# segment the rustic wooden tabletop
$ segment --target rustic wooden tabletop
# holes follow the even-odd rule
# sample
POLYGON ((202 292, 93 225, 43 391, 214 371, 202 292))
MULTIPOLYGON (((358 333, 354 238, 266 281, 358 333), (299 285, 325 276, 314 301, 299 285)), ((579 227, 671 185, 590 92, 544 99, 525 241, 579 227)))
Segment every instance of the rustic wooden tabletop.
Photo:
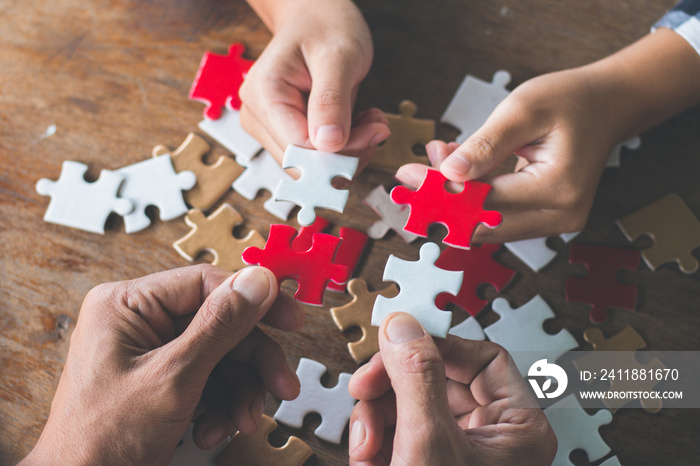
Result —
MULTIPOLYGON (((121 219, 111 219, 104 237, 46 223, 41 219, 49 201, 33 189, 39 178, 57 179, 64 159, 88 163, 93 179, 102 168, 118 168, 147 158, 156 143, 176 147, 201 119, 202 105, 186 98, 202 54, 207 50, 223 53, 232 42, 244 42, 250 59, 258 57, 271 35, 243 1, 79 0, 5 0, 0 3, 0 305, 0 464, 14 464, 29 452, 43 429, 84 294, 98 283, 128 279, 188 264, 173 250, 172 243, 190 230, 181 219, 168 222, 157 220, 144 232, 126 236, 121 219), (56 125, 55 135, 44 137, 48 126, 56 125)), ((536 2, 473 0, 418 1, 357 0, 374 34, 375 63, 359 95, 357 109, 375 106, 392 113, 406 97, 418 103, 419 117, 438 119, 466 73, 488 80, 496 70, 507 69, 513 76, 511 87, 542 73, 581 65, 602 57, 643 36, 674 1, 631 0, 609 1, 540 0, 536 2)), ((576 241, 615 246, 631 246, 613 221, 671 192, 679 193, 696 215, 700 215, 700 138, 700 109, 693 109, 643 134, 641 149, 623 154, 622 166, 604 172, 587 227, 576 241)), ((632 324, 654 350, 692 350, 698 347, 700 274, 683 275, 674 264, 652 271, 644 265, 623 277, 639 285, 639 302, 637 312, 612 311, 602 329, 609 336, 632 324)), ((623 464, 692 464, 700 455, 696 410, 664 410, 654 415, 639 409, 622 409, 600 433, 623 464)), ((547 332, 567 328, 586 349, 582 331, 591 326, 585 306, 565 302, 564 283, 572 268, 567 262, 567 246, 557 239, 551 242, 559 256, 541 273, 534 273, 505 249, 496 258, 518 274, 501 294, 485 288, 486 297, 504 296, 515 308, 540 293, 558 316, 544 325, 547 332)), ((327 308, 349 302, 349 295, 327 293, 323 307, 309 307, 305 328, 294 334, 275 332, 294 368, 300 356, 314 358, 330 367, 332 381, 340 371, 351 372, 358 368, 346 350, 346 341, 358 334, 342 335, 332 322, 327 308)), ((377 184, 392 185, 391 175, 369 171, 353 187, 345 215, 328 214, 336 232, 341 225, 364 229, 377 218, 360 200, 377 184)), ((381 286, 383 265, 391 252, 415 258, 419 242, 408 245, 393 234, 372 243, 358 273, 376 289, 381 286)), ((308 442, 317 454, 308 464, 347 464, 346 442, 340 447, 317 440, 311 432, 320 419, 312 416, 301 430, 280 428, 282 438, 293 433, 308 442)), ((241 211, 249 227, 265 232, 277 220, 261 208, 267 194, 250 203, 231 190, 224 198, 241 211)), ((490 307, 478 317, 483 325, 497 320, 490 307)), ((582 451, 571 455, 576 464, 588 464, 582 451)), ((269 398, 265 412, 273 414, 279 402, 269 398)), ((641 238, 633 246, 648 247, 650 240, 641 238)), ((450 135, 449 130, 440 127, 438 135, 450 135)))

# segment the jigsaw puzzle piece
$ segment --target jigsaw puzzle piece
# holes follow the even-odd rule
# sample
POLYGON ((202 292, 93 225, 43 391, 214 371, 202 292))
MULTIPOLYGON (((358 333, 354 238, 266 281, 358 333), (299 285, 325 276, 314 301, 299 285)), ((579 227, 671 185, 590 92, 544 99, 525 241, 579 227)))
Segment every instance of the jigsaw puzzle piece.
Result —
MULTIPOLYGON (((503 243, 513 254, 534 271, 538 272, 551 262, 556 256, 556 252, 549 248, 546 243, 547 238, 543 237, 503 243)), ((566 233, 558 236, 566 243, 567 243, 581 232, 575 232, 573 233, 566 233)))
POLYGON ((606 164, 606 167, 620 167, 620 157, 622 148, 625 148, 629 150, 634 150, 638 149, 641 145, 641 140, 639 136, 637 136, 628 140, 621 142, 615 146, 610 155, 606 164))
POLYGON ((281 179, 274 192, 274 198, 279 201, 289 201, 301 206, 297 218, 299 224, 304 226, 312 224, 316 218, 315 207, 324 207, 339 212, 343 212, 349 196, 349 190, 336 189, 330 184, 335 177, 341 177, 351 181, 357 169, 359 161, 358 157, 352 157, 306 149, 291 145, 285 151, 283 162, 283 169, 296 168, 301 172, 300 178, 295 180, 290 177, 281 179))
POLYGON ((232 109, 239 110, 241 106, 239 90, 247 73, 255 61, 247 60, 242 57, 245 50, 244 46, 239 43, 232 44, 227 55, 219 55, 208 52, 204 54, 189 94, 190 99, 202 102, 207 105, 204 111, 204 117, 211 119, 218 119, 225 105, 232 109))
POLYGON ((233 189, 245 198, 249 200, 254 200, 260 190, 266 190, 270 192, 272 196, 263 204, 266 210, 282 220, 286 220, 295 204, 288 202, 275 200, 273 194, 279 182, 284 179, 293 179, 280 167, 271 154, 264 150, 248 162, 239 160, 239 164, 247 168, 233 183, 233 189))
POLYGON ((393 203, 389 195, 383 186, 379 185, 371 191, 362 202, 371 208, 380 218, 367 229, 368 236, 374 239, 382 239, 390 229, 394 230, 407 244, 413 241, 419 236, 404 230, 404 226, 408 221, 410 210, 408 206, 401 206, 393 203))
POLYGON ((333 280, 337 283, 343 283, 348 280, 350 272, 347 266, 332 263, 341 239, 332 235, 318 233, 313 236, 311 248, 303 251, 296 250, 291 243, 298 232, 292 227, 287 225, 273 224, 270 228, 269 236, 264 248, 250 247, 245 250, 242 255, 244 262, 250 265, 261 265, 271 270, 280 284, 286 279, 294 279, 299 286, 294 297, 301 302, 314 305, 321 305, 324 291, 329 280, 333 280))
POLYGON ((499 344, 511 353, 514 362, 522 374, 527 374, 530 366, 534 360, 544 359, 555 361, 563 354, 578 347, 576 340, 566 329, 562 329, 558 333, 553 335, 545 332, 543 328, 544 321, 555 317, 553 312, 541 296, 537 295, 520 308, 513 309, 505 298, 498 298, 493 301, 492 308, 500 316, 499 320, 484 329, 486 336, 492 341, 499 344))
MULTIPOLYGON (((270 417, 263 415, 255 433, 247 435, 239 432, 233 437, 219 457, 217 464, 221 466, 243 465, 248 466, 267 466, 274 465, 301 466, 313 453, 312 449, 298 437, 290 436, 283 447, 273 447, 268 441, 269 434, 277 428, 277 423, 270 417)), ((195 466, 195 462, 190 465, 195 466)))
POLYGON ((482 328, 477 320, 470 316, 460 323, 454 326, 449 330, 448 334, 457 336, 464 339, 481 341, 485 340, 485 335, 482 328))
POLYGON ((342 372, 338 377, 338 384, 332 388, 326 388, 320 383, 321 378, 327 371, 326 366, 311 359, 301 358, 296 372, 301 384, 300 395, 294 400, 289 401, 283 400, 273 419, 293 427, 301 429, 305 415, 314 412, 321 416, 321 423, 315 431, 316 436, 326 441, 339 444, 345 427, 349 421, 356 400, 348 393, 348 386, 351 374, 342 372))
POLYGON ((116 170, 126 178, 119 191, 120 196, 132 200, 135 209, 130 213, 124 216, 125 229, 127 233, 137 232, 149 226, 150 220, 145 213, 145 209, 150 205, 158 206, 160 219, 165 221, 173 219, 188 211, 181 192, 192 188, 196 182, 195 174, 191 171, 175 172, 170 155, 165 154, 116 170))
POLYGON ((391 171, 395 171, 403 165, 410 163, 429 164, 428 157, 416 155, 413 151, 413 147, 417 145, 424 145, 434 139, 435 133, 435 121, 413 118, 417 112, 417 106, 409 100, 405 100, 400 103, 399 109, 400 115, 386 114, 391 135, 384 143, 380 145, 369 163, 369 167, 391 171))
POLYGON ((358 341, 348 342, 348 351, 357 363, 370 359, 379 350, 378 335, 378 328, 371 325, 372 310, 377 296, 383 296, 387 298, 395 297, 398 293, 398 287, 394 284, 380 291, 369 292, 365 279, 353 279, 347 285, 348 291, 353 297, 352 301, 342 306, 331 308, 331 314, 334 321, 341 331, 345 331, 353 327, 359 327, 362 332, 362 336, 358 341))
POLYGON ((236 110, 224 109, 221 117, 215 120, 211 120, 206 118, 199 123, 198 127, 207 134, 236 156, 237 163, 250 162, 263 148, 261 144, 244 130, 240 124, 240 112, 236 110))
POLYGON ((222 155, 212 164, 204 164, 203 159, 204 155, 210 151, 210 146, 204 139, 194 133, 190 133, 182 144, 172 153, 166 146, 160 145, 154 147, 152 154, 156 157, 170 153, 172 163, 176 172, 190 171, 194 173, 197 181, 194 187, 183 194, 185 201, 190 205, 198 209, 207 210, 219 200, 228 190, 235 179, 243 172, 243 168, 236 163, 232 158, 222 155))
POLYGON ((44 216, 46 222, 57 224, 95 233, 104 234, 104 225, 110 213, 114 212, 123 216, 129 214, 135 206, 131 200, 118 197, 119 189, 125 179, 124 174, 102 169, 99 179, 92 183, 86 182, 84 176, 88 169, 87 165, 72 161, 63 161, 62 170, 58 180, 41 179, 35 184, 37 193, 44 196, 50 196, 51 200, 44 216))
POLYGON ((492 256, 501 248, 501 244, 485 244, 468 250, 447 247, 441 254, 435 265, 444 270, 463 271, 463 279, 461 288, 456 296, 444 293, 439 295, 435 301, 438 308, 445 309, 450 304, 456 305, 475 317, 486 305, 488 301, 479 297, 477 292, 482 285, 487 283, 494 287, 497 291, 501 291, 515 277, 515 272, 496 261, 492 256))
POLYGON ((491 82, 486 82, 469 75, 465 77, 440 120, 453 126, 462 131, 456 140, 460 145, 464 142, 484 124, 493 111, 510 93, 506 88, 511 79, 510 73, 501 70, 495 73, 491 82))
POLYGON ((169 466, 214 466, 220 463, 216 460, 229 443, 230 437, 224 440, 214 447, 209 450, 202 450, 194 444, 193 435, 193 425, 190 423, 180 443, 176 448, 170 461, 169 466))
POLYGON ((373 309, 371 324, 378 327, 388 314, 399 311, 411 314, 418 319, 428 332, 432 335, 444 338, 450 329, 452 313, 447 311, 440 310, 435 304, 436 296, 443 292, 457 294, 462 284, 463 271, 445 271, 434 265, 441 253, 438 244, 427 242, 420 249, 420 259, 416 261, 406 261, 391 255, 387 261, 382 280, 396 282, 399 286, 399 294, 393 298, 377 297, 373 309))
POLYGON ((641 260, 639 250, 574 243, 570 247, 569 263, 583 263, 589 271, 585 277, 568 276, 566 284, 566 302, 578 302, 591 305, 590 319, 594 323, 604 323, 607 319, 606 308, 613 307, 634 311, 637 298, 637 288, 635 284, 623 284, 615 277, 620 269, 637 270, 641 260))
POLYGON ((699 262, 690 252, 700 247, 700 222, 682 199, 677 194, 670 194, 616 222, 629 240, 633 241, 640 236, 645 234, 650 236, 655 243, 652 247, 642 251, 642 256, 652 271, 664 263, 676 261, 681 271, 687 274, 694 273, 698 270, 699 262))
POLYGON ((192 229, 188 234, 176 241, 173 245, 177 252, 188 261, 194 261, 198 254, 204 251, 208 251, 214 255, 213 265, 235 272, 246 266, 241 257, 242 252, 248 247, 252 246, 262 248, 266 240, 256 231, 251 231, 244 238, 240 239, 233 236, 233 230, 243 223, 243 218, 231 205, 224 203, 213 213, 205 218, 203 211, 196 209, 189 210, 184 220, 192 229))
POLYGON ((600 464, 599 466, 621 466, 621 464, 616 456, 613 456, 600 464))
POLYGON ((596 461, 610 452, 610 447, 604 442, 599 433, 598 429, 603 425, 609 424, 612 420, 612 413, 604 409, 600 410, 593 415, 589 415, 582 407, 574 395, 570 394, 545 409, 544 412, 557 438, 558 448, 552 466, 575 466, 568 457, 573 450, 580 449, 585 450, 589 461, 596 461))
POLYGON ((434 223, 441 223, 447 227, 448 232, 443 241, 447 245, 458 248, 469 249, 474 232, 480 223, 490 228, 496 228, 502 221, 502 215, 498 212, 484 210, 483 205, 491 189, 490 185, 477 181, 468 181, 464 183, 464 189, 458 193, 449 192, 446 188, 447 179, 440 171, 433 169, 427 169, 425 177, 419 188, 414 191, 404 186, 395 187, 391 192, 391 200, 398 204, 410 204, 410 215, 404 229, 420 236, 427 237, 429 226, 434 223))

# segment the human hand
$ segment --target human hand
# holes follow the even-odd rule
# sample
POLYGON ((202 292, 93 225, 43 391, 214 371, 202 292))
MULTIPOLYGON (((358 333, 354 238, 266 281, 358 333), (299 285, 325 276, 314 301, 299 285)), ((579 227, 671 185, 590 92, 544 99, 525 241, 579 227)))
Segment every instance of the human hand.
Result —
POLYGON ((434 341, 413 316, 395 312, 384 319, 379 330, 380 351, 352 376, 349 387, 351 395, 359 400, 351 416, 349 446, 350 464, 383 465, 444 464, 497 465, 536 465, 551 464, 556 452, 556 438, 540 408, 518 408, 518 406, 537 406, 523 380, 505 350, 495 343, 466 340, 450 335, 446 339, 434 341))
POLYGON ((370 32, 361 14, 351 0, 316 0, 300 2, 296 0, 272 3, 274 10, 263 1, 249 1, 274 33, 273 38, 248 73, 240 91, 242 104, 240 120, 244 129, 254 137, 281 163, 284 151, 289 144, 330 152, 337 152, 360 157, 360 169, 365 166, 378 144, 390 136, 387 121, 381 110, 371 109, 359 114, 352 121, 352 108, 360 83, 369 71, 373 54, 370 32))
POLYGON ((303 312, 288 298, 277 295, 277 283, 273 274, 262 267, 248 267, 232 276, 225 270, 205 265, 172 270, 129 281, 100 285, 89 292, 85 299, 72 337, 67 359, 44 432, 24 464, 166 464, 197 410, 202 412, 195 420, 194 439, 199 448, 209 449, 236 430, 249 433, 254 431, 262 415, 265 391, 288 401, 299 394, 299 382, 293 370, 288 366, 282 348, 255 325, 261 320, 280 329, 296 329, 303 323, 303 312))

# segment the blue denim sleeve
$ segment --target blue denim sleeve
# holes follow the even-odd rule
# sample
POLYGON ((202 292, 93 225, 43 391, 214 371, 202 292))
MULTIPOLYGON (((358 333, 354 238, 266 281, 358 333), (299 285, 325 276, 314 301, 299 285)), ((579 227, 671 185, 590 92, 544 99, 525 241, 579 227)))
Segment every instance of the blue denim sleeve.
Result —
POLYGON ((664 27, 673 30, 687 40, 694 49, 700 54, 700 0, 682 0, 653 26, 652 32, 660 27, 664 27))

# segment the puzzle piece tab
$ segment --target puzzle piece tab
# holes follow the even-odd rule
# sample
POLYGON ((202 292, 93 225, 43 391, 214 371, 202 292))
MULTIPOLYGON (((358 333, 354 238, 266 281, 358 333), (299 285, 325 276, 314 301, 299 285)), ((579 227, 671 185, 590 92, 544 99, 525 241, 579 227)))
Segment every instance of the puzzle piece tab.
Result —
POLYGON ((604 409, 600 410, 593 415, 589 415, 582 407, 574 395, 570 394, 545 409, 544 412, 557 438, 558 448, 552 466, 575 466, 568 457, 574 449, 582 449, 586 452, 589 461, 596 461, 610 452, 610 447, 604 442, 599 433, 598 429, 602 426, 610 423, 612 419, 612 413, 604 409))
MULTIPOLYGON (((249 435, 238 432, 231 440, 226 448, 219 457, 217 464, 221 466, 243 465, 248 466, 268 466, 272 465, 301 466, 313 453, 312 449, 299 438, 291 436, 283 447, 273 447, 268 441, 269 434, 277 428, 277 423, 270 417, 263 415, 255 433, 249 435)), ((197 466, 193 463, 187 466, 197 466)))
POLYGON ((250 247, 243 252, 242 257, 245 263, 252 265, 261 265, 271 270, 280 284, 286 279, 294 279, 299 286, 294 296, 298 301, 315 305, 321 305, 324 291, 329 280, 333 280, 337 283, 344 283, 349 279, 350 271, 347 266, 332 263, 341 239, 331 235, 318 233, 313 236, 311 248, 304 251, 296 250, 291 243, 298 232, 292 227, 287 225, 273 224, 270 228, 269 236, 264 248, 250 247))
POLYGON ((429 164, 428 157, 416 155, 412 150, 415 145, 424 145, 434 139, 435 133, 435 121, 413 118, 417 111, 416 104, 406 99, 399 106, 400 115, 385 114, 391 134, 387 140, 377 148, 377 150, 369 164, 370 167, 390 171, 395 171, 404 164, 413 163, 429 164))
POLYGON ((194 133, 190 133, 182 144, 172 153, 166 146, 161 145, 155 146, 152 153, 154 157, 170 153, 173 166, 176 172, 190 171, 195 174, 197 182, 193 188, 184 193, 184 199, 190 205, 198 209, 207 210, 217 202, 228 190, 235 179, 243 172, 243 168, 236 163, 232 158, 222 155, 212 164, 204 164, 203 159, 204 155, 210 151, 210 146, 204 139, 194 133))
POLYGON ((674 261, 678 264, 681 271, 687 274, 694 273, 698 270, 699 262, 690 252, 700 247, 700 222, 680 197, 675 194, 669 194, 661 199, 617 221, 618 225, 629 240, 633 241, 641 235, 648 234, 654 241, 654 245, 650 248, 642 251, 642 256, 649 267, 653 270, 665 263, 674 261))
POLYGON ((511 353, 514 362, 522 374, 527 374, 529 368, 533 361, 541 359, 546 359, 553 362, 566 352, 578 347, 576 340, 566 329, 562 329, 558 333, 553 335, 545 332, 543 328, 543 322, 556 316, 541 296, 537 295, 524 305, 516 309, 511 308, 507 300, 503 298, 498 298, 493 301, 492 308, 500 317, 499 321, 483 329, 486 336, 492 341, 499 344, 511 353))
POLYGON ((486 305, 488 301, 479 297, 477 291, 485 282, 491 285, 500 292, 515 276, 515 272, 496 261, 492 256, 501 248, 501 244, 485 244, 468 250, 447 247, 441 254, 435 265, 443 270, 462 271, 463 275, 462 286, 456 296, 444 293, 439 295, 435 301, 438 308, 445 309, 451 303, 456 305, 468 312, 471 316, 476 316, 486 305))
POLYGON ((410 210, 409 206, 403 205, 398 205, 393 202, 383 186, 379 185, 369 193, 363 202, 375 211, 380 218, 367 229, 368 236, 374 239, 382 239, 390 229, 394 230, 407 244, 413 241, 419 236, 404 230, 404 226, 408 221, 410 210))
POLYGON ((256 198, 257 194, 260 190, 266 190, 270 192, 272 196, 263 204, 266 210, 282 220, 286 220, 295 206, 292 202, 279 201, 275 200, 272 194, 280 181, 284 179, 293 180, 279 165, 271 154, 264 150, 248 162, 239 160, 238 163, 247 168, 233 183, 233 189, 247 199, 252 201, 256 198))
POLYGON ((416 317, 430 334, 436 336, 444 338, 450 329, 452 313, 441 310, 435 306, 435 297, 444 291, 456 295, 461 287, 463 272, 442 270, 434 265, 440 254, 440 249, 437 244, 428 242, 423 245, 420 250, 420 259, 416 261, 406 261, 391 255, 387 261, 383 276, 383 281, 392 281, 398 283, 400 291, 398 295, 393 298, 377 297, 373 309, 371 324, 378 327, 386 315, 397 311, 409 313, 416 317))
POLYGON ((234 110, 240 110, 241 102, 239 95, 239 90, 247 73, 255 62, 242 58, 245 48, 241 43, 236 43, 230 46, 228 55, 219 55, 208 52, 204 54, 188 98, 208 104, 204 111, 204 116, 211 119, 218 119, 225 105, 234 110))
POLYGON ((620 167, 620 159, 621 151, 623 147, 629 150, 634 150, 638 149, 641 145, 641 140, 639 136, 637 136, 628 140, 621 142, 614 147, 610 155, 607 160, 606 167, 620 167))
POLYGON ((357 341, 348 343, 348 351, 357 363, 370 359, 379 350, 378 335, 378 328, 371 325, 372 310, 377 296, 383 296, 387 298, 394 298, 398 293, 398 287, 394 284, 380 291, 369 292, 365 279, 353 279, 347 285, 349 293, 353 296, 352 301, 340 307, 331 308, 331 314, 334 321, 341 331, 345 331, 353 327, 360 327, 363 336, 357 341))
POLYGON ((235 272, 247 266, 240 256, 247 247, 255 246, 261 248, 265 245, 265 239, 256 231, 252 231, 245 237, 240 239, 233 236, 233 229, 243 223, 243 217, 231 205, 224 203, 213 213, 206 218, 201 210, 195 209, 190 210, 185 217, 185 221, 192 229, 188 234, 176 241, 173 245, 179 254, 189 261, 194 261, 197 255, 206 250, 214 255, 213 265, 235 272))
POLYGON ((484 124, 493 111, 510 93, 506 88, 511 79, 510 74, 506 71, 497 71, 494 75, 491 83, 483 81, 470 75, 465 77, 444 113, 441 120, 461 130, 461 134, 455 139, 460 145, 464 142, 484 124))
MULTIPOLYGON (((635 369, 646 372, 651 371, 662 370, 667 367, 657 358, 652 359, 648 364, 642 364, 635 359, 634 352, 645 347, 646 343, 640 335, 630 326, 628 326, 619 333, 607 340, 599 328, 589 328, 584 333, 584 339, 594 347, 593 351, 580 358, 573 361, 574 366, 580 371, 596 372, 605 367, 609 367, 611 357, 609 351, 621 351, 620 355, 614 357, 617 367, 623 367, 631 372, 635 369)), ((610 380, 610 391, 618 392, 639 391, 652 391, 659 381, 649 378, 633 380, 622 377, 618 377, 610 380)), ((641 398, 640 401, 643 408, 650 413, 658 412, 662 407, 662 399, 641 398)), ((602 402, 613 412, 634 399, 606 399, 602 402)))
POLYGON ((192 171, 175 172, 170 155, 164 154, 120 169, 116 171, 126 178, 119 191, 120 196, 131 200, 134 204, 134 211, 124 216, 125 229, 127 233, 137 232, 149 226, 150 220, 145 213, 145 209, 150 205, 158 206, 160 219, 165 221, 173 219, 188 211, 181 192, 192 188, 196 182, 196 176, 192 171))
POLYGON ((235 155, 238 163, 249 163, 262 149, 262 145, 242 128, 240 124, 240 112, 236 110, 224 109, 220 118, 213 120, 205 118, 198 124, 199 128, 235 155))
POLYGON ((566 283, 566 302, 578 302, 591 305, 590 319, 594 323, 604 323, 607 319, 606 308, 613 307, 634 311, 637 298, 637 288, 635 284, 624 284, 619 281, 616 276, 619 270, 625 268, 636 271, 641 261, 639 250, 574 243, 570 247, 569 263, 583 263, 588 269, 587 275, 583 277, 569 276, 566 283))
POLYGON ((51 200, 44 216, 46 222, 57 224, 95 233, 104 234, 104 225, 110 213, 115 212, 121 215, 127 215, 132 211, 134 206, 131 200, 118 197, 118 191, 126 177, 122 174, 107 170, 102 170, 99 179, 93 183, 89 183, 85 180, 84 176, 88 169, 87 165, 72 161, 63 161, 62 170, 58 180, 40 179, 36 184, 36 192, 44 196, 50 196, 51 200))
MULTIPOLYGON (((512 253, 534 271, 538 272, 551 262, 556 256, 556 252, 549 248, 546 243, 547 237, 535 238, 510 242, 504 243, 505 247, 509 249, 512 253)), ((567 243, 581 232, 575 232, 573 233, 565 233, 558 236, 566 243, 567 243)))
POLYGON ((327 372, 326 366, 311 359, 301 358, 296 372, 301 384, 300 395, 294 400, 289 401, 283 400, 273 419, 293 427, 301 429, 305 415, 314 412, 321 416, 321 423, 315 431, 316 436, 326 441, 339 444, 344 430, 349 420, 356 401, 348 392, 348 386, 351 374, 341 373, 338 377, 338 382, 336 386, 330 389, 323 386, 320 381, 321 377, 327 372))
POLYGON ((496 228, 502 221, 502 215, 495 211, 487 211, 483 209, 483 205, 491 189, 490 185, 477 181, 465 181, 463 191, 459 193, 451 193, 446 188, 447 179, 440 171, 433 169, 428 169, 425 178, 416 192, 404 186, 395 187, 391 193, 391 200, 398 204, 407 204, 411 205, 409 219, 403 229, 420 236, 427 237, 429 226, 434 223, 441 223, 447 227, 448 233, 443 240, 445 244, 455 247, 469 249, 474 232, 479 224, 483 224, 490 228, 496 228))
POLYGON ((283 168, 297 168, 301 173, 300 179, 283 178, 277 186, 274 192, 274 198, 279 201, 289 201, 301 206, 297 218, 300 225, 311 225, 316 218, 315 207, 324 207, 339 212, 343 212, 349 196, 349 191, 336 189, 331 185, 331 181, 338 176, 351 181, 358 167, 359 158, 307 149, 291 145, 286 148, 283 163, 283 168))

